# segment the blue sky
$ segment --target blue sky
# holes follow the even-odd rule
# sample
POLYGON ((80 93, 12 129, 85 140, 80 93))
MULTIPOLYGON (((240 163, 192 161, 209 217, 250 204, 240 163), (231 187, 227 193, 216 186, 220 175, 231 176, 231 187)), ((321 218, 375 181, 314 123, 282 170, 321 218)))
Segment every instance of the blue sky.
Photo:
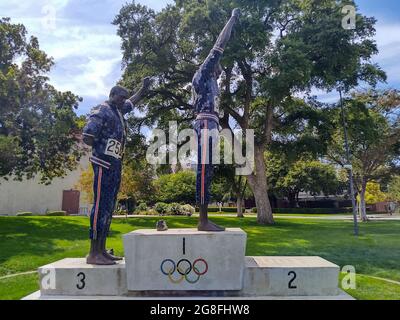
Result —
MULTIPOLYGON (((0 17, 11 17, 13 22, 23 23, 27 28, 29 33, 38 37, 41 47, 47 53, 55 59, 55 66, 50 74, 50 81, 57 89, 65 91, 69 90, 81 96, 85 100, 79 105, 78 114, 85 114, 89 112, 90 108, 106 99, 109 89, 121 78, 121 59, 120 40, 116 33, 116 28, 111 22, 120 9, 129 0, 13 0, 0 0, 0 17)), ((400 88, 400 2, 396 0, 358 0, 359 11, 364 14, 378 18, 376 39, 381 53, 372 60, 381 65, 388 75, 388 82, 386 86, 400 88)), ((146 5, 154 9, 159 10, 173 0, 141 0, 136 2, 146 5)), ((336 93, 319 93, 322 100, 333 101, 338 97, 336 93)))

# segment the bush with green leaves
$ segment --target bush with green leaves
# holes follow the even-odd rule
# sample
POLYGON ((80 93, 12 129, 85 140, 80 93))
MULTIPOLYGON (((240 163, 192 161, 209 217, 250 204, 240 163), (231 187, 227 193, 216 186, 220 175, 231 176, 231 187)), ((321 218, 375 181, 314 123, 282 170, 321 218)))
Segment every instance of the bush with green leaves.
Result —
POLYGON ((113 214, 116 215, 127 215, 128 213, 128 211, 127 210, 119 209, 117 210, 115 210, 113 214))
MULTIPOLYGON (((237 212, 237 208, 235 207, 222 207, 221 209, 221 213, 235 213, 237 212)), ((208 212, 218 213, 220 212, 220 208, 219 207, 211 206, 209 207, 208 208, 208 212)), ((198 206, 196 209, 197 213, 199 210, 198 206)))
POLYGON ((149 209, 148 209, 144 211, 141 212, 142 215, 148 215, 152 216, 155 215, 159 215, 159 214, 155 209, 151 208, 149 209))
POLYGON ((168 208, 168 212, 174 215, 181 215, 183 214, 182 209, 182 205, 178 203, 174 202, 170 204, 169 204, 168 208))
MULTIPOLYGON (((341 214, 350 213, 352 212, 352 208, 347 207, 345 208, 274 208, 272 209, 273 213, 282 214, 341 214)), ((257 208, 252 208, 252 212, 255 213, 257 212, 257 208)))
POLYGON ((135 210, 135 211, 140 212, 144 212, 148 210, 148 207, 146 203, 144 202, 139 202, 135 210))
POLYGON ((44 214, 47 216, 65 216, 67 215, 66 211, 49 211, 44 214))
POLYGON ((31 216, 34 214, 31 212, 19 212, 15 215, 18 216, 31 216))
POLYGON ((188 204, 186 204, 181 207, 182 211, 182 214, 189 216, 192 216, 195 212, 195 208, 192 206, 188 204))
POLYGON ((169 205, 167 203, 161 202, 159 202, 155 204, 154 208, 157 212, 159 215, 163 215, 167 214, 169 209, 169 205))

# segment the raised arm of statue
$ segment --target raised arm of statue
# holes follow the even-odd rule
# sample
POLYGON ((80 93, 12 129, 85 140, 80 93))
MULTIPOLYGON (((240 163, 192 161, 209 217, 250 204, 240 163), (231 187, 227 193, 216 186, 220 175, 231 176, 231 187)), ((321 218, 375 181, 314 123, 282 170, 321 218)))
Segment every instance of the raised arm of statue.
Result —
POLYGON ((152 83, 151 77, 147 77, 143 79, 143 83, 141 88, 132 96, 128 99, 126 101, 124 105, 120 110, 122 113, 124 115, 134 110, 136 104, 143 99, 152 83))
MULTIPOLYGON (((213 48, 205 60, 200 68, 197 76, 195 76, 195 82, 201 78, 207 77, 214 77, 214 73, 220 68, 219 63, 222 56, 224 50, 231 36, 232 30, 235 24, 238 20, 240 11, 238 9, 234 9, 231 17, 220 34, 213 48)), ((196 83, 194 83, 194 84, 196 88, 196 83)))
POLYGON ((143 97, 147 92, 152 82, 150 77, 147 77, 143 79, 143 83, 141 88, 132 96, 128 99, 133 103, 131 104, 136 105, 143 97))
POLYGON ((237 8, 232 11, 232 15, 230 19, 221 32, 214 46, 214 49, 223 52, 231 36, 231 33, 234 26, 238 20, 239 18, 240 12, 241 11, 237 8))

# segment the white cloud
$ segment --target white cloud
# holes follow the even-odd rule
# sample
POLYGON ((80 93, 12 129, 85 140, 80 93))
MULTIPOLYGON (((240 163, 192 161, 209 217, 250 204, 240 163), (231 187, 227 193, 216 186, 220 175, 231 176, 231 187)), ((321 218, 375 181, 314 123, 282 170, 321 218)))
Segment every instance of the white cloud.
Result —
MULTIPOLYGON (((29 1, 0 1, 0 15, 12 17, 12 22, 21 22, 26 26, 30 34, 37 36, 42 49, 55 60, 55 66, 50 74, 51 82, 57 89, 65 91, 69 90, 83 97, 82 109, 86 111, 88 107, 85 101, 93 102, 106 96, 111 88, 121 77, 120 63, 122 56, 120 49, 120 39, 116 34, 116 27, 109 23, 126 1, 122 0, 108 0, 102 1, 88 0, 84 1, 70 0, 34 0, 29 1), (53 6, 55 13, 55 28, 46 28, 46 14, 43 9, 48 5, 53 6)), ((398 58, 400 50, 400 23, 387 24, 378 22, 376 39, 380 53, 372 61, 377 63, 387 72, 389 87, 400 83, 400 63, 398 58)), ((327 93, 320 91, 313 91, 324 102, 336 102, 338 97, 336 92, 327 93)), ((157 9, 163 7, 172 0, 160 0, 156 1, 140 0, 138 2, 157 9)))
POLYGON ((379 54, 373 58, 373 61, 378 63, 386 72, 388 76, 388 82, 389 86, 397 86, 400 82, 400 61, 399 57, 400 47, 400 24, 396 23, 388 24, 378 23, 376 27, 377 32, 375 40, 376 39, 379 51, 379 54))
POLYGON ((56 87, 58 90, 65 91, 71 91, 81 96, 99 97, 108 94, 111 86, 114 85, 119 78, 119 75, 110 76, 115 69, 119 69, 120 63, 120 58, 101 59, 89 57, 84 64, 76 65, 76 69, 64 74, 56 65, 50 77, 51 81, 56 87))
POLYGON ((55 65, 50 72, 50 81, 58 90, 65 91, 70 91, 84 98, 84 101, 78 112, 82 109, 82 113, 87 112, 89 107, 85 102, 97 99, 102 100, 107 96, 110 89, 121 77, 120 69, 122 54, 120 50, 120 39, 116 34, 116 28, 110 24, 108 25, 92 25, 88 24, 82 25, 71 24, 71 21, 59 18, 57 18, 55 28, 51 29, 45 28, 41 19, 37 18, 20 19, 13 19, 14 22, 22 22, 27 27, 29 34, 37 36, 42 50, 54 58, 55 65))
POLYGON ((394 42, 400 42, 400 24, 387 24, 379 23, 378 21, 376 28, 376 37, 375 37, 380 46, 386 46, 390 45, 394 42))
MULTIPOLYGON (((400 52, 400 24, 390 23, 392 24, 377 23, 376 28, 376 34, 375 39, 377 43, 379 52, 378 54, 372 58, 372 62, 377 63, 386 73, 388 78, 386 85, 380 85, 380 87, 391 87, 398 88, 400 84, 400 58, 399 60, 400 52)), ((327 103, 333 103, 339 100, 339 95, 336 91, 329 92, 313 89, 312 94, 317 96, 320 101, 327 103)), ((360 89, 367 88, 366 84, 360 85, 360 89)))

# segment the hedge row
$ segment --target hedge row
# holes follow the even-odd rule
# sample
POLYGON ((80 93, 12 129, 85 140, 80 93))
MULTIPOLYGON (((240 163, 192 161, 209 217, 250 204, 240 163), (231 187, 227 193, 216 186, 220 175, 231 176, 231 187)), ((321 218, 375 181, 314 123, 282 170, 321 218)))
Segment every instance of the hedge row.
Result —
MULTIPOLYGON (((237 212, 237 208, 235 207, 222 207, 221 210, 222 212, 235 213, 237 212)), ((220 211, 219 207, 208 207, 208 212, 220 212, 220 211)), ((197 212, 199 212, 199 208, 197 206, 196 211, 197 212)))
POLYGON ((45 215, 48 216, 65 216, 67 215, 66 211, 48 211, 50 212, 46 212, 45 215))
POLYGON ((143 214, 152 215, 156 214, 161 215, 182 215, 191 216, 195 211, 194 207, 188 204, 182 205, 178 203, 170 203, 168 204, 163 202, 159 202, 155 204, 153 208, 148 208, 146 204, 144 203, 140 203, 137 207, 135 211, 136 213, 143 214))
MULTIPOLYGON (((352 208, 276 208, 272 209, 273 213, 280 213, 285 214, 283 213, 292 214, 335 214, 346 213, 350 213, 352 212, 352 208)), ((251 212, 256 213, 257 212, 257 208, 253 208, 251 212)))
POLYGON ((15 215, 18 216, 31 216, 34 214, 31 212, 19 212, 15 215))
MULTIPOLYGON (((67 215, 66 211, 49 211, 44 214, 45 216, 65 216, 67 215)), ((31 212, 19 212, 15 215, 20 217, 23 216, 42 216, 43 214, 39 214, 37 213, 35 214, 31 212)))

